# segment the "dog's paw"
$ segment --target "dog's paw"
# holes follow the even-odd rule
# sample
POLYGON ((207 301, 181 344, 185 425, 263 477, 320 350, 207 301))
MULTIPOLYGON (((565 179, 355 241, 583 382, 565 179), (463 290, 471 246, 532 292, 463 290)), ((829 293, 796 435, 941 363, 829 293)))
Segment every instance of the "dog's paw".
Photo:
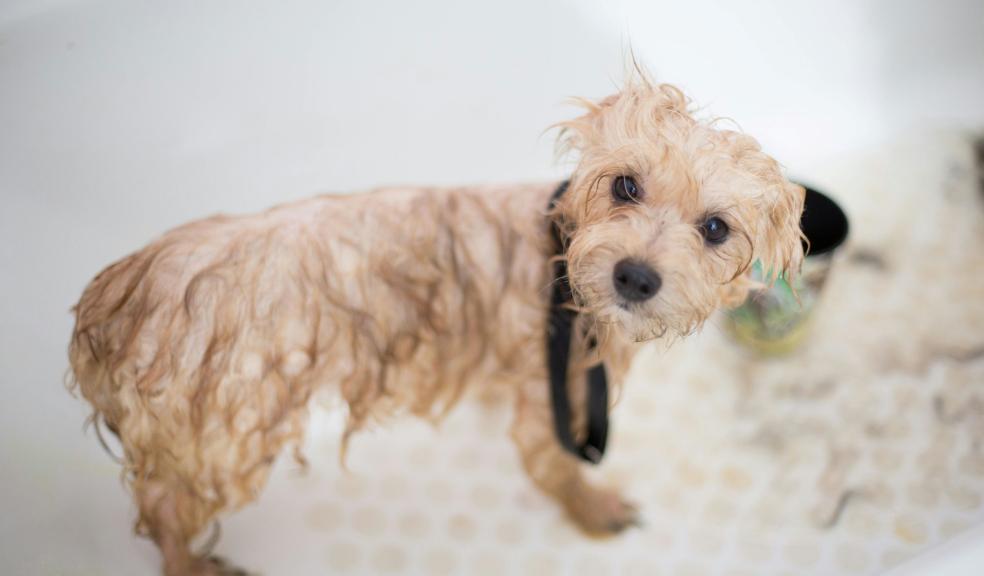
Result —
POLYGON ((193 574, 196 576, 254 576, 245 570, 235 566, 219 556, 210 556, 199 561, 193 574))
POLYGON ((637 506, 623 499, 620 494, 612 490, 590 487, 586 486, 566 503, 568 512, 581 529, 592 536, 607 536, 619 533, 630 527, 638 527, 642 525, 637 506))

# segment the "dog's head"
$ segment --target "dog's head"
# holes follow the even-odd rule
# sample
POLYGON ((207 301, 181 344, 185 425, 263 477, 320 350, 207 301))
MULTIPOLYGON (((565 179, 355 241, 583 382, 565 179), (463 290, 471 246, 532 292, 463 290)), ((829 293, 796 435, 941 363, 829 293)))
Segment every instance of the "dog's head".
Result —
POLYGON ((776 276, 797 271, 803 258, 799 222, 804 200, 804 189, 787 181, 776 161, 764 153, 753 138, 738 132, 714 128, 714 122, 698 122, 688 111, 688 100, 677 88, 641 80, 631 83, 620 92, 599 102, 584 102, 587 114, 562 124, 561 145, 577 153, 579 159, 568 189, 555 208, 569 242, 566 253, 569 279, 578 304, 595 315, 599 322, 620 328, 626 337, 638 341, 657 337, 668 331, 684 336, 699 327, 716 307, 741 304, 752 284, 746 273, 755 260, 761 261, 764 269, 776 276))

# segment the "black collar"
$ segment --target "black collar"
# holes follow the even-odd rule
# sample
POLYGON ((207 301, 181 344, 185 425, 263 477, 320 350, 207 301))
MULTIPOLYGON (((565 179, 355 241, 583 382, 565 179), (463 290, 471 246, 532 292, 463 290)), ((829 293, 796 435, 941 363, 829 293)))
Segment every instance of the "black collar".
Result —
MULTIPOLYGON (((553 289, 547 327, 547 354, 552 408, 556 435, 561 445, 569 452, 593 464, 600 463, 605 451, 608 428, 608 390, 606 372, 603 362, 591 367, 587 372, 587 436, 579 445, 573 437, 571 421, 571 410, 567 384, 573 326, 578 313, 569 306, 572 301, 572 294, 567 274, 566 258, 558 258, 554 265, 553 289)), ((556 218, 552 218, 550 224, 555 256, 565 256, 566 243, 559 223, 556 218)), ((551 210, 568 188, 569 181, 564 181, 552 195, 549 205, 551 210)))

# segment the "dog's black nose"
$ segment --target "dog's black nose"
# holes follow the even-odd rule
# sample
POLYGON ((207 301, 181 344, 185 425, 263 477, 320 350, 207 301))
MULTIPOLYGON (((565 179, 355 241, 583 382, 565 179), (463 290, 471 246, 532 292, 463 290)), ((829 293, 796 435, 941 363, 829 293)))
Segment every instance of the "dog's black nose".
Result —
POLYGON ((629 302, 641 302, 649 299, 659 291, 662 282, 659 274, 648 265, 626 259, 618 262, 614 268, 613 279, 616 291, 629 302))

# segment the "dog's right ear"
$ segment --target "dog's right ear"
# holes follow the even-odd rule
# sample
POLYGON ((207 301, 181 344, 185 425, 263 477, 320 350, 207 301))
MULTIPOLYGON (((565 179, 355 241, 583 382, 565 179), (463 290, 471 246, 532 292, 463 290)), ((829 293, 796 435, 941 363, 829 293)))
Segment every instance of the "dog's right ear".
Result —
POLYGON ((804 235, 800 227, 801 217, 804 209, 805 193, 804 188, 783 178, 779 184, 772 187, 771 193, 767 197, 767 204, 763 210, 766 216, 762 237, 763 241, 758 256, 773 281, 782 277, 793 278, 799 273, 804 256, 804 235))

